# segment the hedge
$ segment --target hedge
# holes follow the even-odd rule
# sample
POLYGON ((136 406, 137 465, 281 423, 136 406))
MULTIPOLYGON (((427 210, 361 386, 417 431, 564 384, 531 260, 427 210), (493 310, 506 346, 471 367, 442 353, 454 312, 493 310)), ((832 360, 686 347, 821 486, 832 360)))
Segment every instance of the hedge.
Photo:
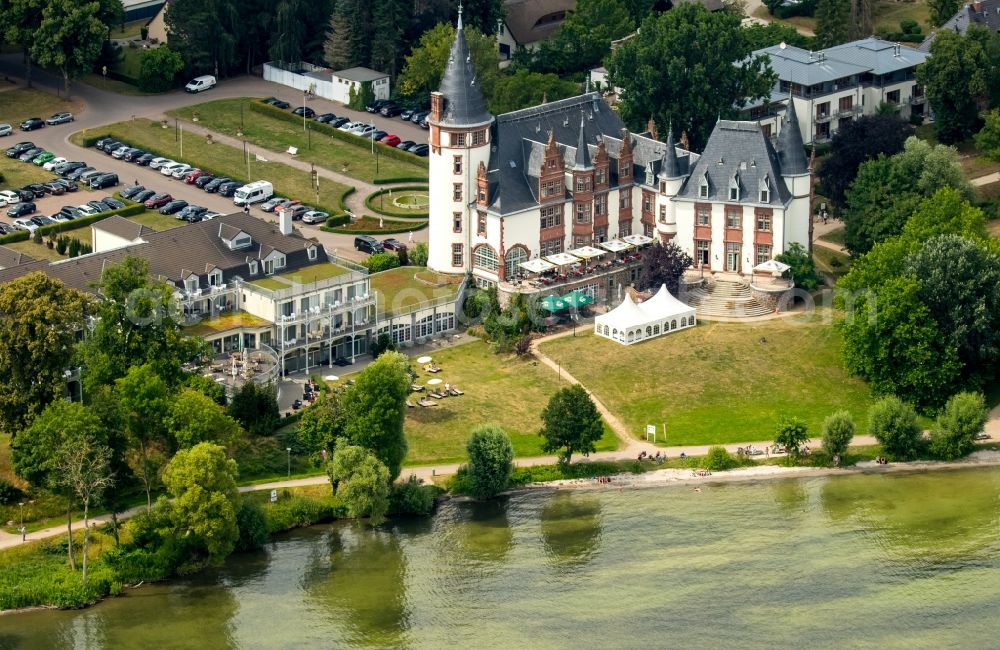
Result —
POLYGON ((422 190, 429 191, 429 187, 426 185, 413 186, 414 185, 396 187, 380 189, 366 197, 365 202, 366 207, 375 212, 382 215, 396 218, 411 219, 426 219, 430 216, 428 211, 421 211, 415 210, 411 211, 406 214, 385 212, 378 207, 374 200, 378 197, 393 191, 422 190))
POLYGON ((427 225, 427 221, 420 221, 420 222, 409 224, 403 227, 396 228, 368 229, 348 229, 329 226, 325 225, 320 228, 324 231, 338 234, 357 235, 381 235, 396 234, 419 230, 423 228, 427 225))
MULTIPOLYGON (((117 209, 64 222, 58 222, 54 224, 38 228, 37 232, 42 236, 82 228, 115 215, 126 217, 144 213, 145 207, 141 204, 122 200, 132 204, 123 208, 117 209)), ((22 241, 26 241, 34 235, 28 231, 20 231, 0 237, 0 244, 12 243, 22 241)))
POLYGON ((376 185, 383 185, 392 183, 411 182, 421 182, 425 183, 428 182, 428 177, 394 177, 392 178, 375 178, 372 182, 376 185))
MULTIPOLYGON (((238 175, 229 173, 196 163, 187 158, 180 158, 173 154, 166 153, 147 146, 141 146, 140 148, 154 155, 189 164, 215 176, 222 176, 231 178, 236 181, 244 183, 250 182, 238 175)), ((80 136, 80 141, 83 147, 91 147, 99 140, 106 137, 112 137, 130 146, 135 146, 125 140, 106 133, 101 135, 80 136)), ((333 214, 342 214, 346 209, 344 205, 345 198, 355 189, 350 186, 342 195, 339 200, 342 210, 335 210, 325 205, 315 204, 315 209, 333 214)), ((274 189, 276 195, 288 196, 290 193, 283 191, 276 185, 274 189)), ((160 128, 158 124, 154 122, 154 128, 160 128)))
MULTIPOLYGON (((261 100, 248 101, 249 109, 254 112, 301 125, 302 118, 284 110, 265 103, 261 100)), ((345 132, 321 122, 314 122, 311 127, 315 132, 327 134, 336 139, 359 146, 371 140, 345 132)), ((385 147, 379 150, 380 154, 392 158, 411 163, 421 163, 421 157, 411 153, 402 151, 391 147, 385 147)), ((406 182, 427 181, 427 177, 418 177, 416 178, 399 178, 382 180, 384 182, 406 182)), ((378 178, 374 182, 379 183, 378 178)))

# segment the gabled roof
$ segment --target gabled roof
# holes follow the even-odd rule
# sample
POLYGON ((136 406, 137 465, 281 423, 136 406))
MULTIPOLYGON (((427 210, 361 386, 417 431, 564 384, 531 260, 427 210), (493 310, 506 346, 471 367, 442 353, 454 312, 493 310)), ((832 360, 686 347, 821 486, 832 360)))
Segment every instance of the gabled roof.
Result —
POLYGON ((490 123, 492 116, 488 110, 471 61, 471 55, 465 38, 460 7, 456 35, 450 53, 449 60, 440 83, 439 90, 446 100, 440 123, 452 126, 470 126, 490 123))
POLYGON ((373 81, 389 77, 389 74, 368 68, 364 67, 354 67, 333 72, 333 76, 355 82, 362 82, 373 81))
POLYGON ((27 264, 35 261, 34 258, 14 249, 4 246, 0 246, 0 269, 8 269, 23 264, 27 264))
POLYGON ((123 217, 119 215, 113 215, 96 223, 92 224, 91 228, 99 230, 119 237, 127 240, 131 242, 145 236, 157 232, 149 227, 123 217))
POLYGON ((690 176, 678 194, 678 198, 694 201, 708 201, 729 202, 728 189, 734 174, 738 177, 741 191, 739 202, 759 204, 759 194, 756 190, 764 176, 770 177, 772 190, 769 194, 768 204, 776 206, 786 204, 791 197, 784 183, 777 180, 782 176, 782 169, 776 152, 758 124, 754 122, 721 120, 713 130, 702 154, 693 167, 690 176), (708 197, 699 197, 699 189, 703 179, 708 179, 708 197))
POLYGON ((971 24, 979 24, 994 32, 1000 31, 1000 0, 983 0, 973 3, 965 4, 947 21, 936 31, 932 33, 916 48, 923 52, 929 52, 936 34, 946 30, 965 35, 971 24))

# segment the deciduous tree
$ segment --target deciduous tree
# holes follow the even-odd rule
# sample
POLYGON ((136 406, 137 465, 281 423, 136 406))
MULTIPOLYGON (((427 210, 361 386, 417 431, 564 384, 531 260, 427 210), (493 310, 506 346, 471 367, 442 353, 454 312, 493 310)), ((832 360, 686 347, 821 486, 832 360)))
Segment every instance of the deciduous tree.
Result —
POLYGON ((575 384, 560 390, 551 398, 541 414, 543 424, 540 434, 544 439, 542 447, 545 452, 559 452, 560 462, 567 464, 571 461, 572 454, 576 452, 586 454, 596 451, 595 443, 603 436, 603 421, 592 399, 582 386, 575 384))
POLYGON ((800 454, 800 447, 810 439, 806 424, 803 420, 793 417, 788 418, 783 418, 776 429, 774 443, 786 449, 788 460, 797 459, 800 454))
POLYGON ((29 53, 34 42, 35 34, 41 25, 43 8, 47 5, 45 0, 9 0, 0 5, 0 27, 3 31, 4 39, 9 43, 16 45, 22 49, 25 68, 25 80, 28 87, 32 87, 32 58, 29 53))
POLYGON ((637 285, 642 290, 658 291, 661 286, 666 284, 668 291, 675 296, 679 294, 680 287, 680 279, 686 269, 690 267, 693 261, 690 255, 679 247, 675 242, 671 241, 664 245, 657 241, 643 252, 642 262, 637 285))
POLYGON ((891 395, 874 402, 869 411, 869 431, 879 442, 885 452, 896 460, 909 460, 915 457, 919 451, 921 432, 914 407, 895 396, 891 395))
POLYGON ((480 498, 489 498, 506 489, 512 473, 514 451, 508 435, 499 425, 487 424, 475 428, 467 444, 468 464, 468 471, 474 494, 480 498))
POLYGON ((201 443, 191 448, 179 450, 164 470, 163 481, 173 499, 170 510, 172 523, 178 534, 191 536, 197 540, 212 562, 219 562, 232 552, 239 537, 236 515, 238 507, 238 493, 236 484, 237 468, 235 461, 226 458, 224 448, 210 443, 201 443))
POLYGON ((125 376, 116 381, 116 389, 130 445, 134 450, 130 462, 137 476, 142 480, 147 498, 147 511, 152 507, 151 498, 152 489, 168 448, 167 433, 167 420, 170 413, 171 403, 168 386, 149 365, 131 367, 125 376))
POLYGON ((931 433, 931 448, 937 456, 947 460, 958 458, 971 452, 974 446, 975 436, 982 432, 988 418, 988 413, 982 393, 962 392, 952 396, 938 416, 936 426, 931 433))
POLYGON ((986 157, 995 161, 1000 161, 1000 110, 995 109, 987 113, 984 125, 980 131, 976 134, 975 139, 976 148, 986 157))
POLYGON ((831 458, 842 456, 846 451, 855 434, 855 424, 849 410, 840 410, 825 418, 822 427, 822 444, 823 448, 831 458))
POLYGON ((60 396, 64 389, 64 372, 71 366, 77 334, 85 327, 85 318, 90 309, 90 300, 80 293, 41 273, 30 273, 0 286, 0 428, 12 434, 30 424, 35 415, 60 396))
POLYGON ((560 79, 557 75, 531 72, 521 67, 511 74, 500 75, 496 80, 493 93, 489 101, 489 109, 493 115, 501 114, 540 104, 543 99, 554 101, 579 94, 579 85, 571 82, 560 79))
POLYGON ((812 257, 799 242, 792 242, 786 251, 776 256, 775 260, 787 264, 790 268, 788 272, 794 281, 796 287, 809 291, 819 286, 819 278, 816 272, 812 257))
POLYGON ((978 101, 987 95, 988 70, 991 64, 980 41, 946 30, 942 30, 937 33, 931 46, 929 59, 917 68, 917 80, 925 89, 928 100, 935 112, 934 132, 940 141, 946 144, 961 142, 975 133, 978 116, 978 101))
POLYGON ((251 435, 258 436, 271 435, 277 429, 280 418, 280 413, 277 401, 277 391, 273 383, 261 384, 254 382, 244 382, 234 393, 227 408, 229 415, 242 425, 251 435))
POLYGON ((625 42, 614 51, 607 66, 611 83, 624 89, 620 103, 623 118, 634 129, 642 129, 651 115, 662 133, 671 122, 675 131, 686 130, 692 147, 696 152, 703 147, 718 118, 734 118, 746 101, 767 97, 776 79, 765 56, 752 57, 749 42, 740 27, 741 18, 731 12, 710 12, 698 3, 683 3, 668 12, 647 18, 636 36, 625 42))
POLYGON ((611 50, 611 42, 631 34, 637 26, 622 0, 577 0, 575 11, 569 14, 551 37, 543 41, 532 61, 534 71, 563 74, 588 70, 601 63, 611 50))
POLYGON ((193 389, 187 388, 181 390, 173 399, 170 409, 168 423, 179 448, 188 448, 203 442, 210 442, 226 447, 232 446, 243 432, 238 422, 228 415, 224 408, 215 403, 212 399, 193 389))
POLYGON ((165 92, 173 87, 177 75, 184 67, 183 58, 177 53, 165 45, 142 53, 138 85, 141 90, 154 93, 165 92))
POLYGON ((65 93, 69 95, 70 81, 90 71, 101 50, 102 43, 107 36, 109 27, 100 20, 101 6, 99 2, 75 2, 71 0, 48 0, 42 8, 42 19, 34 36, 30 52, 38 64, 58 69, 63 77, 65 93))
POLYGON ((328 391, 311 406, 304 411, 297 434, 299 442, 303 445, 308 453, 315 454, 319 453, 323 450, 332 450, 335 440, 344 434, 344 414, 341 402, 340 393, 328 391))
MULTIPOLYGON (((415 103, 427 104, 430 92, 437 90, 450 55, 450 51, 455 38, 455 27, 450 24, 441 23, 424 33, 409 55, 405 57, 405 63, 396 85, 400 96, 415 103)), ((476 78, 487 101, 491 98, 495 82, 500 73, 498 68, 495 39, 490 36, 485 36, 475 28, 464 28, 465 36, 469 48, 471 61, 476 72, 476 78)))
POLYGON ((82 584, 86 588, 88 576, 88 560, 90 533, 89 510, 91 505, 101 498, 104 491, 112 486, 114 481, 111 465, 111 450, 106 446, 99 443, 92 435, 82 435, 73 440, 65 441, 58 450, 56 465, 59 472, 58 482, 66 491, 74 496, 83 507, 83 519, 84 535, 82 553, 82 584))
POLYGON ((407 358, 398 352, 386 352, 358 374, 354 384, 345 391, 342 402, 345 420, 344 434, 351 444, 360 446, 371 451, 388 469, 390 478, 394 480, 399 474, 402 462, 407 450, 407 445, 403 430, 404 409, 411 382, 407 370, 409 366, 407 358))
POLYGON ((928 0, 928 7, 930 11, 930 22, 933 27, 940 27, 952 17, 956 14, 961 5, 960 0, 928 0))
POLYGON ((328 466, 327 471, 334 493, 344 504, 352 517, 368 517, 371 525, 381 524, 388 508, 389 486, 389 470, 375 455, 365 448, 354 445, 338 445, 328 466))

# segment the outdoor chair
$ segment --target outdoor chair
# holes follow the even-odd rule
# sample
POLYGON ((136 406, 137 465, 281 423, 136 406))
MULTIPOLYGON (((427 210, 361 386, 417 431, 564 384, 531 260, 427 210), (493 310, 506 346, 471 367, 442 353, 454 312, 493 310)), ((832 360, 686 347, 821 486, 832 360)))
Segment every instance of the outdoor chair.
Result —
POLYGON ((464 395, 464 391, 462 391, 455 387, 450 387, 448 391, 449 394, 453 396, 459 396, 464 395))

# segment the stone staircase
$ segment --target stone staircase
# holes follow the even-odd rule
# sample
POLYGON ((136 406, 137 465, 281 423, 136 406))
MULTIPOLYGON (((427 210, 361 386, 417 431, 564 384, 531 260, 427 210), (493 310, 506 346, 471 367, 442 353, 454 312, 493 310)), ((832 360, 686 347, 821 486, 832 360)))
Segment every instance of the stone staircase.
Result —
POLYGON ((690 290, 685 297, 686 302, 697 309, 697 317, 710 319, 714 317, 743 318, 769 315, 773 310, 765 305, 753 296, 748 285, 741 282, 717 280, 708 282, 705 286, 697 287, 690 290))

